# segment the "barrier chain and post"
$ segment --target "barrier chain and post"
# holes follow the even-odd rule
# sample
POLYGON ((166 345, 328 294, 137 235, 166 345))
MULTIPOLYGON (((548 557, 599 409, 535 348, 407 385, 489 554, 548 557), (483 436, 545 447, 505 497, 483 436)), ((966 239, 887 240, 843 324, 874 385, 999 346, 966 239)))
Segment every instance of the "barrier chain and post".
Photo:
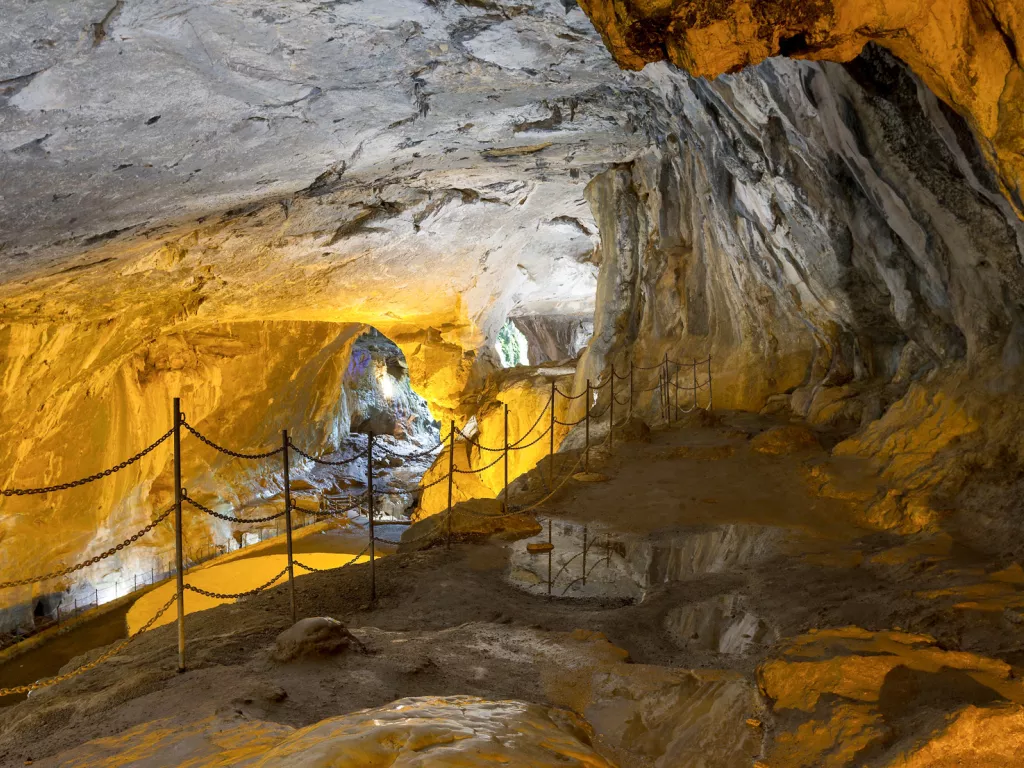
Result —
POLYGON ((670 392, 670 399, 673 399, 672 416, 669 421, 671 426, 673 419, 678 420, 679 418, 679 375, 680 369, 677 365, 675 373, 675 383, 672 394, 670 392))
POLYGON ((708 411, 711 412, 713 408, 712 385, 711 362, 711 356, 710 353, 707 359, 708 373, 708 411))
POLYGON ((447 535, 446 548, 450 550, 452 542, 452 511, 453 493, 455 436, 456 430, 454 418, 452 419, 450 425, 449 465, 448 480, 448 494, 447 499, 448 503, 447 518, 447 535))
MULTIPOLYGON (((174 503, 133 536, 102 553, 70 567, 33 577, 0 583, 2 589, 63 577, 100 562, 134 543, 174 513, 175 547, 173 564, 167 563, 166 577, 175 576, 175 594, 128 642, 149 629, 177 600, 177 667, 180 672, 186 671, 186 651, 184 594, 186 590, 217 599, 236 599, 257 594, 272 587, 284 576, 288 576, 290 614, 293 622, 297 620, 297 600, 294 573, 296 564, 308 571, 318 571, 295 560, 293 511, 299 509, 292 504, 290 477, 291 450, 316 463, 331 465, 347 464, 360 459, 359 455, 337 461, 314 458, 291 443, 287 429, 282 429, 281 448, 261 453, 240 453, 218 445, 190 425, 181 409, 180 398, 173 398, 172 428, 156 441, 132 457, 111 468, 82 479, 42 488, 0 488, 3 497, 61 491, 106 477, 138 461, 168 439, 172 439, 174 503), (209 515, 234 523, 251 524, 284 518, 287 552, 287 567, 267 583, 253 589, 234 594, 209 592, 185 581, 183 501, 209 515), (282 452, 284 511, 265 518, 246 518, 217 512, 191 498, 183 486, 181 437, 183 428, 215 450, 239 459, 263 459, 282 452)), ((539 503, 518 512, 529 512, 555 493, 555 429, 560 423, 571 428, 585 422, 585 442, 583 454, 569 474, 583 462, 585 472, 589 472, 590 426, 594 386, 588 377, 585 392, 577 395, 561 393, 553 377, 551 383, 549 439, 549 495, 539 503), (557 419, 557 397, 560 393, 571 401, 586 396, 584 417, 576 422, 562 422, 557 419)), ((543 439, 543 433, 530 443, 522 443, 543 418, 543 410, 534 424, 516 443, 509 443, 509 406, 504 404, 503 444, 501 448, 486 448, 467 438, 482 450, 500 451, 503 455, 486 466, 458 472, 478 473, 503 460, 504 487, 502 491, 503 514, 510 514, 509 473, 510 451, 527 448, 543 439)), ((679 413, 678 393, 681 388, 679 381, 682 364, 670 360, 667 353, 660 365, 639 370, 660 369, 659 384, 640 393, 661 389, 661 407, 670 424, 679 413), (673 384, 670 364, 675 365, 674 403, 668 390, 673 384)), ((376 523, 373 468, 375 434, 369 433, 366 455, 369 542, 365 551, 369 550, 371 603, 376 600, 375 549, 375 529, 376 523)), ((455 438, 458 431, 452 418, 448 449, 448 474, 433 483, 448 481, 448 496, 446 545, 449 550, 453 543, 454 467, 455 438)), ((629 412, 632 417, 635 400, 634 362, 630 360, 628 376, 619 377, 613 364, 609 383, 609 445, 614 445, 615 413, 615 378, 629 379, 629 412)), ((124 644, 72 672, 16 689, 0 688, 0 696, 32 690, 59 682, 92 669, 101 661, 119 653, 124 644)), ((693 406, 699 406, 698 389, 708 386, 707 411, 713 408, 712 360, 708 355, 706 384, 698 384, 697 359, 691 358, 693 406)), ((548 518, 548 594, 553 590, 553 520, 548 518)), ((583 573, 579 581, 586 585, 587 568, 588 529, 584 527, 583 573)), ((64 623, 67 613, 58 605, 56 610, 57 624, 64 623)), ((445 444, 443 440, 423 454, 432 453, 445 444)), ((156 583, 155 567, 151 567, 150 584, 156 583)), ((94 605, 99 606, 98 588, 94 588, 94 605)), ((132 583, 133 593, 139 586, 136 575, 132 583)), ((78 615, 79 607, 76 597, 74 612, 78 615)), ((114 587, 116 597, 120 585, 117 581, 114 587)), ((207 558, 201 555, 195 562, 201 562, 207 558)), ((380 449, 389 452, 385 444, 380 449)))
POLYGON ((615 383, 616 375, 614 362, 611 367, 610 388, 609 415, 609 451, 614 447, 614 417, 615 395, 615 383))
POLYGON ((294 578, 294 564, 292 510, 290 486, 289 445, 288 432, 285 428, 282 432, 282 455, 286 534, 287 562, 289 586, 289 595, 291 619, 293 624, 297 622, 297 615, 296 596, 294 578))
POLYGON ((178 650, 178 672, 184 672, 186 668, 185 653, 185 630, 183 542, 181 461, 181 449, 180 440, 183 417, 180 407, 180 399, 176 397, 173 401, 173 460, 175 511, 175 541, 176 577, 178 650))
POLYGON ((507 403, 504 406, 504 474, 503 497, 503 513, 508 513, 509 509, 508 496, 509 476, 508 467, 509 457, 508 424, 509 409, 507 403))
POLYGON ((586 383, 585 416, 585 449, 584 472, 589 474, 589 459, 590 437, 590 422, 591 400, 591 385, 589 377, 586 383))
POLYGON ((697 362, 696 358, 693 358, 693 405, 694 409, 697 407, 698 403, 697 369, 697 362))
POLYGON ((555 486, 554 481, 554 453, 555 433, 556 411, 556 383, 554 378, 551 379, 551 391, 550 400, 551 406, 550 423, 549 446, 549 488, 553 491, 555 486))
POLYGON ((634 368, 634 364, 631 358, 629 366, 629 397, 628 416, 631 420, 633 416, 634 398, 634 382, 633 378, 634 368))
POLYGON ((375 558, 375 535, 374 531, 375 521, 373 475, 373 449, 375 436, 372 430, 368 433, 367 458, 367 476, 368 520, 370 564, 371 584, 370 595, 371 605, 376 599, 375 558))

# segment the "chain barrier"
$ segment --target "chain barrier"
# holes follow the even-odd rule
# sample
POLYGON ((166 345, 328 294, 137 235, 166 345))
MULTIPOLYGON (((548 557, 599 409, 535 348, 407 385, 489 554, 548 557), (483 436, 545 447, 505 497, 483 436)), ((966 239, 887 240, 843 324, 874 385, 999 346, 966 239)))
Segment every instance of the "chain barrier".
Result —
POLYGON ((287 565, 283 570, 268 582, 253 589, 238 593, 219 593, 205 590, 190 584, 185 584, 184 589, 188 590, 207 597, 217 599, 237 599, 258 594, 267 589, 289 572, 287 565))
POLYGON ((509 450, 512 451, 520 451, 531 447, 539 442, 550 433, 551 429, 550 425, 532 441, 530 443, 523 445, 518 445, 514 447, 510 445, 509 450))
POLYGON ((45 574, 40 576, 5 582, 0 582, 0 589, 22 586, 66 576, 102 561, 130 546, 151 531, 174 511, 176 507, 172 506, 154 519, 145 527, 124 541, 100 554, 74 566, 45 574))
POLYGON ((380 443, 375 443, 375 449, 379 449, 384 453, 392 456, 396 456, 405 459, 411 459, 422 458, 432 454, 440 448, 444 446, 449 438, 445 437, 439 440, 434 446, 416 453, 406 454, 391 449, 380 443))
POLYGON ((317 573, 323 573, 342 569, 356 563, 358 559, 364 556, 369 549, 369 543, 360 553, 354 556, 353 559, 341 565, 330 568, 317 568, 309 566, 293 559, 293 564, 307 571, 317 573))
POLYGON ((556 387, 555 390, 556 393, 564 398, 564 399, 572 401, 586 396, 587 392, 585 391, 573 396, 567 394, 563 392, 556 387))
POLYGON ((190 424, 182 418, 181 425, 199 440, 217 451, 235 458, 252 460, 256 460, 270 457, 278 454, 283 451, 283 446, 270 451, 251 454, 234 451, 221 446, 205 436, 190 424))
MULTIPOLYGON (((508 445, 508 450, 519 450, 523 447, 529 447, 520 445, 536 428, 552 403, 552 398, 549 396, 543 408, 535 421, 528 430, 524 433, 514 442, 508 445)), ((504 452, 505 447, 491 447, 485 446, 464 433, 461 429, 455 429, 463 439, 482 451, 489 452, 504 452)))
POLYGON ((349 464, 358 460, 364 458, 364 454, 358 453, 347 459, 334 461, 317 458, 303 451, 289 441, 289 447, 302 457, 317 464, 332 466, 340 466, 349 464))
POLYGON ((286 509, 280 512, 266 517, 248 519, 219 513, 201 504, 186 494, 182 493, 182 500, 186 502, 198 510, 208 515, 233 523, 259 523, 268 522, 280 518, 286 514, 286 509))
POLYGON ((480 468, 464 470, 454 466, 452 471, 457 474, 477 474, 482 472, 495 466, 504 459, 504 455, 499 455, 494 461, 487 465, 480 468))
POLYGON ((16 489, 0 489, 0 496, 7 497, 42 494, 51 492, 67 490, 87 484, 111 475, 137 462, 171 437, 174 432, 173 428, 130 458, 110 468, 90 476, 73 481, 40 488, 16 489))
POLYGON ((11 695, 24 695, 40 689, 64 682, 93 669, 109 659, 119 654, 141 635, 152 627, 172 605, 178 597, 175 593, 164 605, 161 609, 134 634, 113 648, 105 652, 92 661, 67 673, 39 680, 30 684, 8 688, 0 688, 0 697, 11 695))

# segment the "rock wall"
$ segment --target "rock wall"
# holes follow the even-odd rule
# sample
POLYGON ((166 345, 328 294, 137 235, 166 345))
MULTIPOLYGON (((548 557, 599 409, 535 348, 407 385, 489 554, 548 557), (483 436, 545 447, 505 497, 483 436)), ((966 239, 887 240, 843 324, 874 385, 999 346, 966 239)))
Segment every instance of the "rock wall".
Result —
POLYGON ((935 369, 1017 362, 1020 348, 1023 227, 965 122, 947 108, 891 54, 873 47, 847 66, 775 59, 739 74, 708 81, 681 76, 658 64, 647 69, 669 115, 654 148, 592 180, 587 192, 602 236, 595 337, 579 375, 592 377, 610 362, 653 364, 667 352, 674 360, 713 355, 717 404, 759 410, 774 393, 789 392, 796 410, 820 422, 868 423, 904 393, 909 382, 935 369), (857 395, 856 405, 835 405, 857 395))
POLYGON ((862 0, 820 0, 816 2, 745 0, 704 1, 672 0, 654 3, 643 0, 580 0, 580 6, 587 12, 620 65, 637 70, 650 62, 667 60, 696 76, 713 77, 754 65, 776 55, 819 60, 852 61, 870 41, 884 47, 906 63, 933 93, 964 117, 978 138, 985 157, 995 166, 1000 186, 1019 214, 1024 215, 1024 77, 1024 11, 1016 0, 883 0, 867 3, 862 0))

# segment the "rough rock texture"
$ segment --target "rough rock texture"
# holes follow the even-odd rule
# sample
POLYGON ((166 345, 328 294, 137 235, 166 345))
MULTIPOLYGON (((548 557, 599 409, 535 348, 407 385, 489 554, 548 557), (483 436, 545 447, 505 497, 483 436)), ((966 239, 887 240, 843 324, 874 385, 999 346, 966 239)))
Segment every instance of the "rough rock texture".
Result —
POLYGON ((868 42, 879 43, 908 64, 930 90, 965 117, 982 142, 983 151, 997 166, 1003 187, 1020 214, 1024 215, 1024 53, 1024 11, 1016 0, 938 0, 929 3, 912 0, 821 0, 817 2, 742 0, 711 2, 703 0, 580 0, 619 63, 633 69, 664 58, 697 76, 712 77, 758 63, 774 55, 845 62, 854 59, 868 42))
MULTIPOLYGON (((510 313, 577 316, 593 309, 595 228, 582 193, 589 178, 609 161, 628 159, 649 140, 638 129, 636 76, 618 70, 582 11, 552 0, 532 4, 387 2, 271 4, 262 0, 194 5, 167 0, 3 2, 0 12, 0 177, 0 486, 23 487, 79 478, 123 460, 168 428, 171 397, 181 395, 189 421, 218 441, 246 451, 276 445, 286 425, 308 450, 330 449, 349 427, 339 393, 353 335, 367 323, 387 334, 404 351, 412 384, 438 416, 466 416, 461 399, 489 369, 490 339, 510 313)), ((169 498, 168 452, 163 449, 94 490, 2 502, 0 580, 82 560, 141 528, 169 498)), ((228 503, 245 502, 276 483, 277 467, 219 469, 210 453, 186 467, 187 487, 228 503)), ((126 554, 110 578, 148 571, 156 553, 126 554)), ((206 544, 207 529, 189 522, 188 544, 206 544)), ((0 605, 28 600, 25 590, 0 594, 0 605)))
POLYGON ((772 428, 760 433, 751 440, 751 448, 760 453, 775 455, 794 453, 805 450, 820 448, 820 444, 814 433, 806 427, 795 425, 787 425, 772 428))
POLYGON ((360 648, 362 644, 338 621, 329 617, 313 617, 301 620, 280 634, 276 638, 273 658, 279 662, 290 662, 308 658, 336 655, 353 647, 360 648))
POLYGON ((874 47, 847 66, 778 60, 712 82, 684 78, 657 64, 647 70, 674 118, 660 129, 665 141, 633 162, 596 177, 587 191, 603 236, 595 335, 578 375, 591 376, 613 360, 623 369, 630 353, 638 366, 658 363, 666 351, 677 361, 713 355, 715 405, 759 409, 770 394, 802 388, 793 401, 802 415, 813 412, 818 420, 870 421, 906 391, 908 384, 934 367, 994 361, 1017 364, 1022 312, 1012 296, 1021 294, 1024 224, 1004 197, 966 125, 887 52, 874 47), (846 413, 836 404, 884 381, 846 413))

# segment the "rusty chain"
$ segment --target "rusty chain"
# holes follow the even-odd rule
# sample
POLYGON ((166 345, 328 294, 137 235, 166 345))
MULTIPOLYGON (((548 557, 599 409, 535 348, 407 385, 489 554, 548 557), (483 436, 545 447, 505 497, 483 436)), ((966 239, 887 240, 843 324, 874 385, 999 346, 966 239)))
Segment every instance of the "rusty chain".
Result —
POLYGON ((374 447, 380 450, 384 453, 392 456, 396 456, 405 459, 410 459, 421 458, 430 455, 446 444, 450 435, 440 439, 435 445, 430 448, 411 454, 404 454, 393 450, 382 444, 375 442, 374 447))
POLYGON ((334 461, 317 458, 307 453, 300 449, 293 443, 289 439, 289 447, 304 458, 318 464, 332 466, 340 466, 352 463, 365 457, 365 453, 358 453, 347 459, 334 461))
POLYGON ((453 472, 457 474, 477 474, 493 467, 502 461, 504 457, 503 455, 499 455, 494 461, 487 465, 474 469, 469 469, 465 470, 457 467, 453 467, 453 472))
POLYGON ((139 461, 169 438, 173 433, 173 428, 155 441, 130 458, 110 468, 87 477, 68 482, 45 487, 24 489, 6 489, 0 490, 0 496, 8 497, 40 494, 66 490, 84 485, 111 475, 139 461))
POLYGON ((264 517, 247 519, 224 514, 216 512, 193 499, 186 493, 182 493, 182 499, 198 510, 214 517, 233 523, 259 523, 268 522, 279 518, 287 514, 284 510, 276 514, 264 517))
POLYGON ((208 438, 182 418, 181 424, 194 436, 204 443, 220 452, 235 458, 254 460, 266 458, 273 456, 282 452, 284 447, 279 447, 273 450, 265 452, 248 454, 231 450, 219 445, 208 438))
POLYGON ((190 584, 185 584, 184 589, 188 590, 207 597, 215 599, 238 599, 244 597, 255 595, 269 588, 286 574, 288 571, 287 565, 283 570, 268 582, 253 589, 238 593, 219 593, 205 590, 190 584))
POLYGON ((551 430, 551 426, 549 426, 532 441, 524 445, 518 445, 514 447, 510 445, 509 447, 509 451, 520 451, 531 447, 539 442, 545 437, 546 437, 551 430))
POLYGON ((336 566, 332 568, 317 568, 309 566, 293 559, 293 564, 310 572, 319 573, 327 572, 341 569, 349 566, 355 564, 358 559, 366 554, 369 548, 369 544, 367 544, 361 552, 355 556, 349 561, 340 566, 336 566))
POLYGON ((161 609, 134 634, 113 648, 105 652, 92 661, 67 673, 40 680, 30 684, 8 688, 0 688, 0 696, 27 694, 40 689, 61 683, 93 669, 112 657, 117 655, 142 634, 152 628, 153 624, 170 608, 177 598, 175 593, 164 605, 161 609))
POLYGON ((66 576, 98 563, 130 546, 147 534, 166 518, 176 508, 172 506, 154 519, 145 527, 124 541, 96 556, 70 567, 39 576, 5 582, 0 582, 0 589, 23 586, 66 576))

